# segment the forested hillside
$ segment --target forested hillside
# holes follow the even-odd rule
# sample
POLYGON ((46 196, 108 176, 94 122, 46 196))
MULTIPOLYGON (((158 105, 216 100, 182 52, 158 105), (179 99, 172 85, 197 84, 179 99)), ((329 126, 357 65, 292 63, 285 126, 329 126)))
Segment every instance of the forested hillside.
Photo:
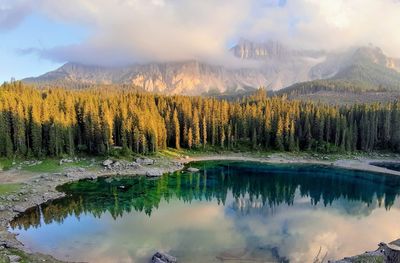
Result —
POLYGON ((116 145, 127 153, 151 153, 167 147, 180 148, 195 148, 212 147, 225 149, 248 148, 264 150, 295 151, 301 150, 326 152, 388 150, 400 152, 400 103, 341 106, 333 106, 288 100, 283 97, 267 97, 264 90, 259 90, 255 95, 231 102, 210 98, 179 96, 166 96, 112 89, 93 89, 77 91, 59 89, 39 90, 25 86, 19 82, 2 85, 0 89, 0 156, 58 156, 66 154, 72 155, 81 152, 91 154, 108 154, 116 145))
POLYGON ((319 102, 329 104, 336 104, 340 105, 360 103, 392 102, 400 99, 400 91, 398 91, 387 89, 381 86, 372 85, 357 81, 339 80, 315 80, 306 82, 298 83, 284 89, 275 92, 274 94, 278 96, 286 96, 290 99, 296 99, 304 101, 308 101, 319 102))

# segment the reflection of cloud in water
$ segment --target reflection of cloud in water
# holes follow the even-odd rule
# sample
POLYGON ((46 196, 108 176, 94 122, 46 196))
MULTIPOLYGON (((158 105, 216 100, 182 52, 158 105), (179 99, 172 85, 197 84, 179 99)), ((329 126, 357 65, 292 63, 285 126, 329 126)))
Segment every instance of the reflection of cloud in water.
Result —
POLYGON ((324 205, 312 206, 309 198, 299 198, 300 202, 295 202, 294 206, 281 205, 277 207, 260 206, 258 200, 250 201, 247 197, 236 199, 229 197, 225 213, 235 222, 236 231, 246 233, 250 242, 256 240, 260 242, 259 246, 270 247, 277 247, 281 257, 287 258, 292 262, 311 262, 321 247, 324 253, 328 251, 328 259, 334 259, 346 255, 361 253, 368 249, 374 249, 379 241, 389 241, 397 239, 400 235, 400 221, 400 210, 393 207, 399 207, 399 201, 392 207, 390 217, 384 208, 378 208, 377 201, 368 206, 364 203, 340 199, 334 202, 327 209, 324 205))
POLYGON ((169 251, 183 262, 218 262, 216 256, 242 258, 271 258, 277 254, 297 262, 307 262, 314 258, 320 247, 329 252, 329 258, 337 258, 375 248, 378 241, 390 241, 399 237, 398 225, 399 211, 399 201, 395 201, 399 193, 400 182, 395 178, 347 170, 337 170, 330 167, 265 165, 246 163, 235 166, 215 165, 205 173, 188 174, 177 173, 151 181, 141 177, 77 182, 65 187, 69 197, 51 202, 22 215, 11 223, 16 233, 22 234, 18 238, 38 251, 52 254, 69 260, 97 262, 148 262, 149 257, 158 249, 169 251), (125 186, 124 191, 120 189, 121 184, 125 186))
POLYGON ((81 242, 88 242, 84 239, 89 239, 96 245, 87 250, 75 244, 73 239, 65 238, 62 246, 57 246, 58 251, 48 251, 64 259, 67 252, 64 247, 72 246, 75 254, 68 259, 73 260, 83 260, 91 262, 115 262, 116 257, 121 262, 148 262, 149 256, 159 249, 169 251, 184 261, 190 257, 192 262, 203 262, 206 257, 208 262, 217 261, 215 255, 232 247, 241 247, 245 245, 242 235, 234 230, 233 221, 225 221, 222 207, 212 203, 193 202, 189 204, 174 200, 168 206, 164 204, 149 217, 143 213, 134 212, 122 218, 115 220, 109 215, 103 215, 102 220, 92 219, 92 226, 104 225, 104 232, 100 235, 87 235, 84 230, 80 233, 79 238, 81 242), (190 250, 190 255, 186 253, 190 250))

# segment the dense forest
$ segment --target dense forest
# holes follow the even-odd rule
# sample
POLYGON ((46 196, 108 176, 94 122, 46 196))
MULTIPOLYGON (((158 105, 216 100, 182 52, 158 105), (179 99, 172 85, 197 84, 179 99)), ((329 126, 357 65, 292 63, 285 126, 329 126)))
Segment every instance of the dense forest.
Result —
POLYGON ((361 95, 367 92, 386 92, 390 91, 382 86, 372 85, 365 84, 357 81, 335 80, 312 80, 314 81, 301 82, 275 92, 275 95, 280 96, 285 95, 289 96, 294 95, 298 95, 314 93, 322 91, 329 91, 351 93, 355 93, 361 95))
POLYGON ((324 152, 388 150, 400 153, 400 103, 336 106, 288 100, 284 97, 267 97, 265 91, 260 90, 252 96, 232 101, 210 98, 179 96, 166 96, 126 90, 110 89, 69 90, 61 89, 37 89, 26 86, 20 82, 4 83, 0 88, 0 156, 33 156, 37 157, 71 155, 78 153, 99 154, 107 154, 117 148, 126 153, 152 153, 167 147, 180 148, 197 148, 212 147, 220 149, 244 149, 290 151, 319 151, 324 152))

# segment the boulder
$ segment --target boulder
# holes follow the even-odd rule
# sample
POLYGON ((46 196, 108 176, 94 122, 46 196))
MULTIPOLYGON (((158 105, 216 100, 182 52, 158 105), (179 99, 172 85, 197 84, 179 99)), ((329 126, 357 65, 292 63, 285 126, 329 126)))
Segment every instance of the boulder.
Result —
POLYGON ((104 161, 103 161, 102 165, 103 163, 103 166, 108 167, 114 163, 112 160, 108 159, 104 161))
POLYGON ((159 177, 163 175, 162 171, 158 169, 150 169, 152 170, 148 170, 146 173, 146 176, 149 177, 159 177))
POLYGON ((193 173, 201 171, 199 169, 191 167, 187 168, 188 173, 189 172, 193 172, 193 173))
POLYGON ((59 161, 59 165, 61 165, 65 163, 71 163, 75 162, 71 159, 62 159, 59 161))
POLYGON ((12 263, 20 262, 21 261, 21 257, 17 255, 9 255, 8 258, 9 258, 9 262, 12 263))
POLYGON ((141 165, 136 162, 132 162, 132 163, 127 164, 128 167, 137 169, 143 167, 141 165))
POLYGON ((13 211, 19 213, 21 213, 25 211, 25 208, 24 208, 20 206, 14 206, 13 211))
POLYGON ((379 244, 379 249, 384 255, 386 259, 385 263, 386 262, 400 262, 400 239, 387 244, 383 242, 379 244))
POLYGON ((156 252, 153 256, 151 260, 152 263, 176 263, 177 261, 178 260, 174 257, 166 253, 162 252, 156 252))
POLYGON ((152 159, 148 158, 136 158, 136 163, 143 165, 152 165, 156 162, 152 159))

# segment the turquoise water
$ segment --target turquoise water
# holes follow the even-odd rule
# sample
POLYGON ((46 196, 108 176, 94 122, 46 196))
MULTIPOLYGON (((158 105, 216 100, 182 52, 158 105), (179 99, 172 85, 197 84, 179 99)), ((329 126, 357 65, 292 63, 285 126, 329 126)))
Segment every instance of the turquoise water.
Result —
POLYGON ((33 208, 12 222, 10 228, 26 246, 32 250, 53 255, 58 258, 71 261, 106 262, 148 262, 152 254, 159 249, 168 252, 184 262, 311 262, 321 249, 321 255, 327 254, 327 259, 336 259, 374 249, 380 241, 391 241, 400 238, 400 177, 314 165, 264 164, 248 162, 202 162, 191 165, 201 169, 199 173, 174 173, 155 180, 138 177, 99 178, 93 181, 79 181, 58 188, 67 193, 67 197, 33 208))

